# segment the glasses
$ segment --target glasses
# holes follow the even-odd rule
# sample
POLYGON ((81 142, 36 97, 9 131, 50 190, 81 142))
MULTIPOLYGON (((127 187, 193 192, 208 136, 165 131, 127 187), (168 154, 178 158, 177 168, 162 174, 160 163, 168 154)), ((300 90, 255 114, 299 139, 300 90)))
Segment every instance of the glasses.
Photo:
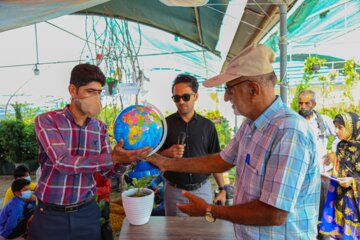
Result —
POLYGON ((230 92, 232 88, 243 83, 248 82, 253 82, 249 80, 245 80, 243 81, 242 81, 230 86, 224 86, 225 92, 227 92, 228 94, 232 93, 230 92))
POLYGON ((187 94, 184 94, 180 96, 181 95, 176 95, 172 96, 173 101, 177 103, 180 102, 180 99, 183 99, 183 101, 188 102, 193 94, 194 95, 196 94, 194 93, 190 93, 192 94, 185 93, 187 94))

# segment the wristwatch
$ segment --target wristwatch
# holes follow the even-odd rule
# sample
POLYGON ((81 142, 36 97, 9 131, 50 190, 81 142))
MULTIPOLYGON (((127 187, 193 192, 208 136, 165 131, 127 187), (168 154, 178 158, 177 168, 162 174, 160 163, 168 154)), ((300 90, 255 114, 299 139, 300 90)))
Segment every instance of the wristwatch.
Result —
POLYGON ((211 223, 215 222, 216 218, 212 215, 211 211, 212 205, 208 205, 206 209, 205 217, 206 221, 210 222, 211 223))
POLYGON ((218 191, 222 191, 226 189, 224 187, 220 187, 219 185, 218 190, 218 191))

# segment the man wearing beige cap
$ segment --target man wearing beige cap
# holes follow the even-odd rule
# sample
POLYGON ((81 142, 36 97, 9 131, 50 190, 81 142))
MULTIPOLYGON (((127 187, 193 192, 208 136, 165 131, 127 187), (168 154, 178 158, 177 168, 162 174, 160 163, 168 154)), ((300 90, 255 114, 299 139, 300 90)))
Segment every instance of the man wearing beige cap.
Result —
POLYGON ((205 173, 226 171, 233 167, 237 169, 237 180, 233 206, 220 206, 210 205, 201 199, 187 192, 182 192, 191 202, 187 204, 178 204, 179 209, 193 216, 204 216, 209 221, 213 221, 217 218, 233 222, 236 238, 244 240, 251 239, 315 239, 317 232, 317 224, 320 184, 320 173, 318 163, 316 159, 316 146, 313 133, 304 119, 296 113, 290 110, 275 93, 274 87, 276 82, 276 78, 272 66, 274 59, 274 52, 269 48, 263 45, 250 45, 231 61, 223 73, 204 82, 204 86, 211 87, 226 84, 224 99, 231 103, 236 115, 242 115, 247 118, 227 147, 222 152, 202 157, 177 159, 169 159, 157 155, 148 158, 149 161, 158 166, 164 171, 194 172, 205 173))

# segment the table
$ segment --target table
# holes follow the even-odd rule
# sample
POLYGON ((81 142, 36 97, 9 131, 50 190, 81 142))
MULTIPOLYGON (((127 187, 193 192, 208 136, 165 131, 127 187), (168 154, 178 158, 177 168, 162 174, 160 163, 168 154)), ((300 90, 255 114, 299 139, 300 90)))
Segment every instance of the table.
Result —
POLYGON ((204 217, 177 217, 171 216, 167 217, 155 216, 150 218, 148 223, 140 226, 130 225, 127 219, 125 217, 119 237, 119 240, 140 240, 145 239, 150 240, 155 239, 164 240, 168 240, 194 239, 198 240, 203 239, 224 240, 228 239, 231 240, 235 239, 233 224, 227 221, 217 219, 214 223, 207 222, 204 217))

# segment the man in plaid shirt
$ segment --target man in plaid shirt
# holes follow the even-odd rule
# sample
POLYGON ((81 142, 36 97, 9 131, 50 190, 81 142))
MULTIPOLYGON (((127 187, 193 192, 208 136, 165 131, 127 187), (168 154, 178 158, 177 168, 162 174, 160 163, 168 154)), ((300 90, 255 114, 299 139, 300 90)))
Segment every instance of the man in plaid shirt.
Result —
POLYGON ((105 76, 97 66, 86 64, 79 64, 73 68, 68 89, 71 96, 71 103, 61 110, 56 110, 39 115, 35 121, 35 130, 40 149, 39 160, 41 167, 41 175, 35 193, 39 201, 32 221, 29 227, 29 240, 40 240, 93 239, 100 240, 100 211, 94 199, 95 188, 96 184, 94 175, 97 171, 103 176, 108 177, 115 176, 118 171, 140 158, 147 156, 152 151, 148 146, 137 150, 123 150, 123 139, 112 150, 105 124, 94 117, 101 112, 100 94, 105 83, 105 76))
POLYGON ((233 206, 222 206, 210 205, 200 198, 188 192, 182 193, 191 201, 187 204, 177 204, 180 210, 193 216, 204 216, 209 222, 213 222, 216 218, 228 220, 234 223, 235 237, 240 240, 267 239, 285 240, 292 239, 311 240, 316 239, 319 201, 320 197, 320 172, 316 154, 315 137, 307 121, 287 107, 275 93, 276 76, 271 66, 276 56, 271 49, 263 45, 251 45, 234 58, 223 73, 204 82, 204 86, 210 87, 226 84, 224 100, 230 102, 236 115, 242 115, 247 118, 242 124, 235 136, 222 152, 208 156, 193 158, 177 158, 169 160, 159 156, 152 156, 147 159, 164 171, 195 172, 205 173, 210 172, 225 172, 236 165, 236 187, 233 206))

